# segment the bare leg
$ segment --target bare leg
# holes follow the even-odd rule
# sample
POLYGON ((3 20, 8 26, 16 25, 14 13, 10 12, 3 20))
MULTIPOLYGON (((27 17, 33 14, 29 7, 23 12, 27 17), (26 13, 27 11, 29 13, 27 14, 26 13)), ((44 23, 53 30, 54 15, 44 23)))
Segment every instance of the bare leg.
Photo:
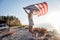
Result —
POLYGON ((32 26, 29 26, 29 32, 32 32, 32 26))
POLYGON ((35 36, 33 26, 29 26, 29 32, 31 32, 33 37, 35 36))

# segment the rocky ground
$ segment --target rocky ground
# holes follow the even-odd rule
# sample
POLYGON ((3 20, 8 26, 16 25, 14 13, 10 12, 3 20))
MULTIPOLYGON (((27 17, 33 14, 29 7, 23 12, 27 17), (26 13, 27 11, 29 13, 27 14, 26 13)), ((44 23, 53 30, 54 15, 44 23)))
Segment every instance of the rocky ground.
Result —
MULTIPOLYGON (((29 29, 22 28, 14 29, 10 28, 12 29, 10 30, 14 32, 13 36, 3 37, 5 38, 1 39, 0 40, 35 40, 35 37, 32 37, 32 34, 27 30, 29 29)), ((39 37, 40 39, 38 40, 60 40, 60 35, 55 34, 52 32, 47 32, 47 35, 45 36, 39 37)))

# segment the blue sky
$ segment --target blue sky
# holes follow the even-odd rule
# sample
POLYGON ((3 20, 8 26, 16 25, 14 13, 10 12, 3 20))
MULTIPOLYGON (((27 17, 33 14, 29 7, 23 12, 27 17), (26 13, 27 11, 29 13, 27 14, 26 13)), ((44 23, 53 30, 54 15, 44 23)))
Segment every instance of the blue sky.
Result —
POLYGON ((33 16, 34 25, 35 24, 46 23, 50 23, 54 25, 56 29, 58 29, 59 31, 60 25, 60 17, 59 19, 60 15, 60 0, 0 0, 0 16, 4 15, 5 16, 9 15, 10 17, 11 15, 14 16, 18 17, 21 21, 22 24, 28 24, 28 19, 27 15, 23 9, 23 7, 33 4, 40 3, 46 1, 48 4, 48 10, 47 14, 39 17, 36 15, 33 16))

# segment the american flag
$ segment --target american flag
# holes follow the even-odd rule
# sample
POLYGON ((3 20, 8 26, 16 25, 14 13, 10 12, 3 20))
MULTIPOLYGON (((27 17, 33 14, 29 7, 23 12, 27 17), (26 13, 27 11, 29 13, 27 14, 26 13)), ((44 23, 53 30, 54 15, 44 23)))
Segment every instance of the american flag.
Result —
POLYGON ((45 2, 41 2, 43 3, 39 3, 31 5, 24 7, 24 9, 31 11, 39 16, 41 16, 47 13, 48 9, 48 4, 45 2))

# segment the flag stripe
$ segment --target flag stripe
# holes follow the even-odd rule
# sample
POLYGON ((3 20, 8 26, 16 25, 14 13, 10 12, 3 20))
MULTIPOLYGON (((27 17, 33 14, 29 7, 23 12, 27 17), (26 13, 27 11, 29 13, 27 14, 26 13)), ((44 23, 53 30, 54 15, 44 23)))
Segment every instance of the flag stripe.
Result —
POLYGON ((40 10, 36 12, 38 12, 38 15, 41 15, 42 11, 41 6, 40 8, 39 4, 36 4, 36 7, 40 10))
POLYGON ((46 14, 48 10, 48 6, 46 2, 45 2, 41 5, 43 5, 45 14, 46 14))
POLYGON ((39 9, 38 15, 41 15, 39 16, 46 14, 48 10, 48 6, 46 2, 44 2, 42 3, 34 5, 39 9))
POLYGON ((43 7, 39 4, 35 4, 39 7, 39 13, 40 11, 39 15, 42 15, 42 8, 40 7, 43 7))
POLYGON ((42 11, 40 12, 42 12, 41 15, 45 14, 44 13, 44 9, 42 4, 40 2, 39 7, 40 7, 42 11))

